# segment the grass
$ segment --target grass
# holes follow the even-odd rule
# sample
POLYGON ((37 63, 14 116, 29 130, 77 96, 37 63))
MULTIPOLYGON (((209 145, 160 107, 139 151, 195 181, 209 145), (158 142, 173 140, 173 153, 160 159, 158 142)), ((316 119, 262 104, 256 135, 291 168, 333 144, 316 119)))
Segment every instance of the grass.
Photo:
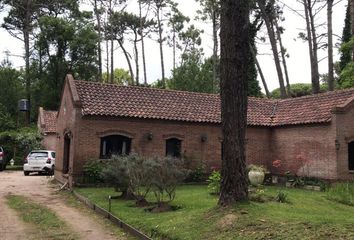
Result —
MULTIPOLYGON (((314 192, 305 190, 271 187, 264 188, 264 194, 275 197, 280 190, 286 195, 289 203, 280 203, 273 201, 264 203, 246 202, 227 208, 216 208, 218 197, 207 194, 207 186, 180 186, 177 191, 176 198, 173 204, 182 207, 178 210, 173 212, 157 213, 150 213, 141 208, 136 208, 133 201, 114 200, 112 206, 112 213, 156 239, 354 239, 354 233, 353 224, 354 220, 354 208, 329 200, 324 192, 314 192)), ((76 191, 85 196, 103 208, 108 209, 108 195, 118 195, 111 188, 81 188, 76 191)))
POLYGON ((354 182, 340 182, 342 183, 337 183, 330 188, 327 194, 327 197, 332 200, 337 201, 337 202, 349 205, 354 206, 354 182))
POLYGON ((22 171, 23 169, 23 165, 14 165, 12 167, 9 163, 6 167, 6 170, 15 171, 22 171))
POLYGON ((23 220, 25 222, 29 224, 31 228, 31 235, 33 235, 33 239, 43 239, 62 240, 66 240, 77 239, 77 237, 67 225, 54 214, 51 210, 36 203, 25 197, 16 195, 7 195, 7 204, 12 208, 17 211, 19 215, 23 220))

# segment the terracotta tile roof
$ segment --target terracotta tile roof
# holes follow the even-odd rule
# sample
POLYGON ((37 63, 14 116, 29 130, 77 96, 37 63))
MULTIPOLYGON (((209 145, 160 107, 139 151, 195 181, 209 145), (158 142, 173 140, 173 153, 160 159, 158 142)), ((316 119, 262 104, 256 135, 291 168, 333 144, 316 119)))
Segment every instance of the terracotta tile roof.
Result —
POLYGON ((49 111, 43 110, 43 117, 44 125, 42 125, 43 127, 43 132, 46 133, 56 133, 56 127, 57 111, 49 111))
MULTIPOLYGON (((70 86, 75 86, 82 111, 83 116, 93 115, 99 116, 128 117, 196 122, 215 123, 221 123, 220 102, 219 95, 168 90, 129 86, 122 86, 75 80, 70 86)), ((256 98, 250 97, 248 108, 248 125, 259 126, 276 126, 315 123, 331 122, 331 110, 335 107, 343 104, 349 99, 354 96, 354 89, 345 90, 290 99, 280 100, 273 100, 256 98)))

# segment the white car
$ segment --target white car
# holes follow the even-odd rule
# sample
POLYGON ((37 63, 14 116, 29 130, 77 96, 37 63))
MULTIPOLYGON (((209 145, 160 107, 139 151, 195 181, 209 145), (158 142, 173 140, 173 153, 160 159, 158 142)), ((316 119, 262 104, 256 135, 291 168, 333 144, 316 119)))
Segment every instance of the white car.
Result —
POLYGON ((25 177, 26 176, 28 176, 31 172, 46 173, 52 175, 54 174, 55 164, 55 152, 53 151, 41 150, 32 150, 28 155, 25 160, 23 167, 25 177))

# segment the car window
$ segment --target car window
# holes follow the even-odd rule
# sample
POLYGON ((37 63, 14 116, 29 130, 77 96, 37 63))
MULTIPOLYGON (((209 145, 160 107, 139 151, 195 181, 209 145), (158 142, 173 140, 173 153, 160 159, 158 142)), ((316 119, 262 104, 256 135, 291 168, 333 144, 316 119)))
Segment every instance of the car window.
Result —
POLYGON ((51 154, 52 158, 55 158, 55 152, 52 152, 51 154))
POLYGON ((46 158, 48 157, 48 153, 46 152, 31 152, 29 156, 31 158, 46 158))
POLYGON ((0 152, 3 152, 3 148, 1 146, 0 148, 0 152))

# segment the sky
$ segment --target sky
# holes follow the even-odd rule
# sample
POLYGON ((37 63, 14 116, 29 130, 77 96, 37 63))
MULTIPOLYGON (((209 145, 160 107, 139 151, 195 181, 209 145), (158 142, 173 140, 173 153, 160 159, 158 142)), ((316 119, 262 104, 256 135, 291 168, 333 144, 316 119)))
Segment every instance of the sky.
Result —
MULTIPOLYGON (((289 7, 284 7, 284 15, 285 19, 282 25, 285 29, 282 39, 283 43, 289 54, 287 61, 290 83, 311 83, 310 67, 307 43, 297 38, 299 32, 304 31, 305 25, 305 20, 289 8, 302 11, 302 6, 295 0, 281 0, 289 7)), ((5 51, 11 51, 10 61, 14 64, 14 67, 19 68, 24 66, 24 59, 18 56, 23 55, 24 51, 23 43, 9 35, 6 30, 0 28, 0 60, 5 59, 5 51)), ((269 89, 272 90, 279 87, 277 76, 270 45, 266 43, 259 42, 257 46, 259 54, 258 58, 266 79, 269 89)), ((161 70, 159 54, 159 47, 156 41, 146 39, 146 53, 148 81, 150 83, 161 77, 161 70)), ((339 38, 342 34, 347 0, 336 0, 333 9, 333 23, 334 43, 340 43, 339 38)), ((212 55, 212 32, 211 23, 207 22, 200 22, 192 21, 197 27, 204 30, 202 41, 202 46, 206 56, 212 55)), ((191 0, 178 0, 180 10, 191 19, 195 18, 196 12, 199 8, 199 4, 191 0)), ((165 45, 164 48, 166 75, 171 77, 172 59, 172 49, 165 45)), ((123 68, 128 69, 124 56, 118 46, 115 55, 114 64, 115 68, 123 68)), ((321 75, 328 71, 327 63, 327 50, 319 50, 319 59, 322 59, 319 64, 319 69, 321 75)), ((318 23, 326 23, 326 8, 315 18, 318 23)), ((137 6, 134 0, 128 0, 128 11, 137 12, 137 6)), ((334 59, 336 62, 339 58, 338 49, 334 49, 334 59)), ((317 27, 317 33, 324 33, 327 29, 324 27, 317 27)), ((0 25, 3 21, 3 17, 7 15, 1 12, 0 17, 0 25)), ((259 37, 266 35, 263 29, 259 34, 259 37)), ((132 50, 132 46, 127 45, 127 48, 132 50)), ((143 82, 141 73, 141 82, 143 82)), ((102 44, 102 49, 105 49, 102 44)), ((140 67, 142 70, 142 63, 140 67)), ((104 59, 105 53, 103 52, 104 59)), ((260 86, 262 87, 260 80, 260 86)))

